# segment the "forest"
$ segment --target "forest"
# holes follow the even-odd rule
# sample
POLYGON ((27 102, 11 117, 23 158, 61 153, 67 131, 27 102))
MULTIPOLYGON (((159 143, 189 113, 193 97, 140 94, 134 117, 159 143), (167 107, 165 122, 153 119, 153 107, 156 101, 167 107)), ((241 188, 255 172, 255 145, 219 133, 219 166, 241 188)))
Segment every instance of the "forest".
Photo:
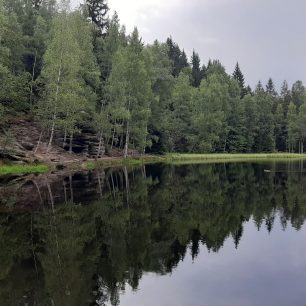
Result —
POLYGON ((50 149, 59 138, 64 149, 72 153, 75 138, 89 130, 97 140, 96 156, 100 157, 114 149, 120 151, 127 158, 130 149, 143 153, 154 153, 159 154, 168 152, 189 153, 223 153, 290 152, 303 153, 306 134, 306 89, 301 81, 295 82, 291 88, 285 80, 279 93, 271 77, 265 85, 260 80, 254 89, 247 85, 238 63, 233 73, 229 75, 219 60, 205 59, 204 65, 195 49, 190 59, 171 36, 164 42, 156 41, 152 44, 144 44, 136 27, 132 33, 127 33, 117 14, 111 15, 107 0, 87 0, 77 9, 71 10, 69 0, 0 0, 0 108, 1 148, 9 144, 14 136, 10 130, 11 122, 14 118, 27 117, 40 130, 40 137, 50 149))

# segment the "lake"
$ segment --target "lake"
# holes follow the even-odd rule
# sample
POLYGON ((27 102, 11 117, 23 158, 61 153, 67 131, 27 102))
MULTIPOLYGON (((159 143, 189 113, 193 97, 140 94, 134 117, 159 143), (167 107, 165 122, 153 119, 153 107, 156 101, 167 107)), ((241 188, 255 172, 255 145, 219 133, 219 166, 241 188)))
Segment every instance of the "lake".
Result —
POLYGON ((306 173, 301 162, 270 162, 175 165, 150 165, 132 168, 116 168, 76 173, 55 173, 22 177, 1 177, 0 183, 0 305, 61 305, 186 306, 204 305, 213 306, 261 306, 265 305, 290 306, 306 305, 306 232, 304 224, 306 215, 306 173))

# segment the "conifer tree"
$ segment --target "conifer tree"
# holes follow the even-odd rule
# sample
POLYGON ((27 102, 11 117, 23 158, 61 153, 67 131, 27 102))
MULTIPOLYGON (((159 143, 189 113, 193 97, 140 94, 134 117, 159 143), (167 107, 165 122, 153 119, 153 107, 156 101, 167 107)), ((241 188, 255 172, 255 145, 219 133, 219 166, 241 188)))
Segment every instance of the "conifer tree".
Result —
POLYGON ((272 78, 269 78, 269 79, 266 86, 266 93, 271 96, 273 97, 277 97, 278 94, 276 90, 275 91, 275 86, 273 81, 272 78))
POLYGON ((241 93, 241 98, 242 98, 246 95, 245 82, 244 77, 240 69, 238 62, 237 61, 236 66, 233 75, 233 79, 237 81, 239 85, 241 93))
POLYGON ((192 59, 191 57, 192 65, 192 82, 191 82, 193 87, 199 87, 202 79, 202 76, 200 64, 200 59, 198 54, 193 50, 192 59))
POLYGON ((188 64, 187 57, 185 51, 181 51, 178 45, 174 42, 173 41, 171 37, 169 38, 168 38, 166 42, 168 46, 168 55, 173 64, 173 69, 172 73, 174 77, 178 77, 181 71, 185 68, 189 66, 188 64))
POLYGON ((96 26, 98 30, 99 34, 105 36, 106 31, 109 25, 109 20, 108 16, 109 8, 107 2, 107 0, 86 0, 86 4, 88 9, 88 14, 92 21, 96 26))

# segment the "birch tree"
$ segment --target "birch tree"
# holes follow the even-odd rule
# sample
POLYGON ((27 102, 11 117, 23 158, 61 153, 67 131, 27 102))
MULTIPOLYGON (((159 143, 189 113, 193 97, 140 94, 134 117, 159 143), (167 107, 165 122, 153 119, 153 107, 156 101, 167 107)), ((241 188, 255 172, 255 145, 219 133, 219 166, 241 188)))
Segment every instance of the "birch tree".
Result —
MULTIPOLYGON (((44 99, 39 106, 39 114, 44 124, 50 131, 50 135, 48 145, 48 150, 51 149, 56 127, 61 124, 63 116, 67 118, 73 114, 67 112, 67 105, 71 105, 72 101, 77 100, 79 85, 81 65, 81 54, 79 46, 74 36, 73 30, 71 26, 71 17, 69 14, 67 1, 61 1, 61 11, 54 19, 52 30, 51 39, 44 57, 44 66, 42 72, 42 77, 45 84, 45 92, 44 99)), ((75 120, 66 122, 66 127, 74 124, 75 120)), ((72 108, 71 113, 76 111, 72 108)))
POLYGON ((124 137, 125 141, 124 150, 124 157, 127 158, 130 142, 132 141, 135 149, 145 150, 147 139, 148 130, 147 126, 150 113, 150 104, 152 97, 151 83, 148 72, 147 73, 144 57, 143 46, 139 37, 138 31, 136 28, 131 35, 128 46, 125 48, 121 47, 117 52, 114 62, 112 71, 109 82, 111 101, 120 112, 122 116, 125 133, 124 137))

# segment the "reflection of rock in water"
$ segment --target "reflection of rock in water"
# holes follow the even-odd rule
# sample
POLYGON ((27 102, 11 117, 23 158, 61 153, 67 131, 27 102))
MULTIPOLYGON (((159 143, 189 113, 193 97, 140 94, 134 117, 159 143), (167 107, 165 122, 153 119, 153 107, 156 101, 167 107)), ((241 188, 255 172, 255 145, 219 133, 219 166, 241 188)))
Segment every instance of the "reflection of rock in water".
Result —
POLYGON ((6 184, 2 183, 0 186, 0 204, 2 210, 14 208, 15 210, 26 209, 40 209, 44 206, 48 206, 53 201, 55 205, 65 203, 72 201, 85 204, 93 201, 102 196, 104 191, 109 192, 109 187, 112 191, 122 187, 123 174, 117 171, 113 175, 113 170, 101 170, 93 172, 89 171, 64 175, 52 174, 33 175, 13 180, 6 184), (49 198, 52 193, 52 199, 49 198))

